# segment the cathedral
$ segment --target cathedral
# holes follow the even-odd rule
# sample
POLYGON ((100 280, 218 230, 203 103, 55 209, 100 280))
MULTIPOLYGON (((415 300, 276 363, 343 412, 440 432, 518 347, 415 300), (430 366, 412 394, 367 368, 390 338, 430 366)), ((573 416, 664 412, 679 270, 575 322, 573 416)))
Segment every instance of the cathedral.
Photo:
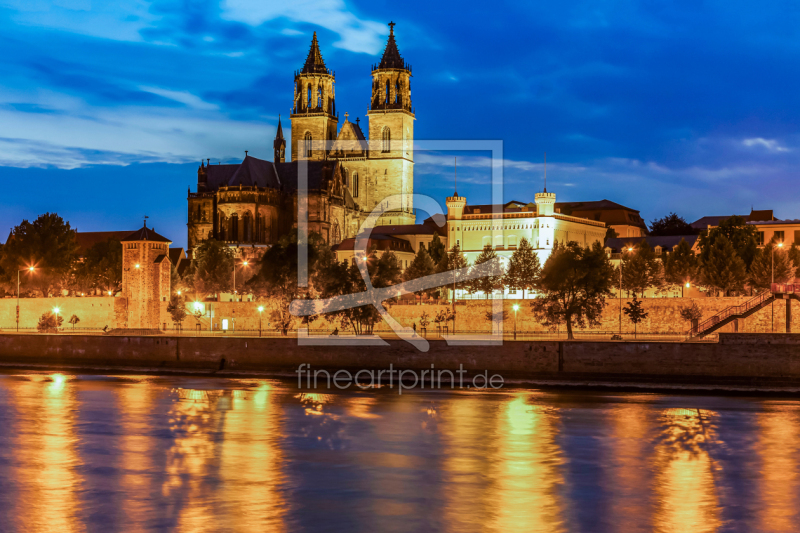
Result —
POLYGON ((266 161, 247 155, 240 164, 200 164, 197 176, 197 191, 188 193, 188 246, 190 251, 205 239, 214 238, 235 247, 240 258, 257 258, 271 245, 298 226, 298 213, 306 215, 308 232, 316 232, 332 245, 355 236, 368 214, 390 195, 409 195, 397 209, 385 212, 377 223, 387 225, 414 225, 415 218, 411 196, 413 192, 413 130, 415 116, 411 101, 411 68, 400 55, 394 36, 394 23, 390 23, 389 37, 379 64, 373 65, 367 137, 359 120, 349 121, 347 112, 340 126, 335 97, 335 73, 325 65, 315 32, 304 66, 294 76, 290 147, 291 161, 286 162, 286 143, 280 118, 273 146, 273 161, 266 161), (302 194, 304 177, 307 181, 307 195, 302 194))

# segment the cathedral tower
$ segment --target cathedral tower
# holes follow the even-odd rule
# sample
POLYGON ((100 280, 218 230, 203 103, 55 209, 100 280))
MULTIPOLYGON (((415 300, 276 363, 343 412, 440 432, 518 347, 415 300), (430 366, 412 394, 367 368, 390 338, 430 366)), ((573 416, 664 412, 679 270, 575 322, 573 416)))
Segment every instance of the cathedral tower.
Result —
POLYGON ((320 51, 315 31, 310 49, 304 66, 301 71, 295 73, 294 103, 291 118, 292 132, 291 150, 292 160, 297 161, 302 159, 323 160, 327 158, 327 150, 315 149, 311 146, 313 141, 332 141, 336 139, 338 120, 336 116, 334 87, 335 75, 327 69, 320 51))
POLYGON ((381 61, 372 71, 372 94, 369 115, 369 160, 380 160, 375 178, 377 199, 398 194, 408 195, 400 210, 383 216, 380 223, 385 224, 413 224, 415 220, 412 201, 410 196, 413 192, 413 128, 415 119, 411 100, 410 79, 412 75, 410 65, 406 64, 400 54, 395 40, 394 29, 395 23, 389 22, 390 32, 381 61))

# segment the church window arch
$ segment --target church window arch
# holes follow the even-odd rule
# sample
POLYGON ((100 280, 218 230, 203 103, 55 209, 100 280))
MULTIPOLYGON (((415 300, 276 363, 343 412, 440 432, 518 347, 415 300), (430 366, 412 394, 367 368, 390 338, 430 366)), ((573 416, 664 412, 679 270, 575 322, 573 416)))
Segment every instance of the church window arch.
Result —
POLYGON ((385 127, 382 132, 382 153, 386 153, 390 152, 391 137, 390 128, 385 127))
POLYGON ((359 177, 357 172, 354 172, 352 176, 352 195, 355 199, 359 197, 359 177))
POLYGON ((323 96, 323 90, 321 85, 319 85, 317 91, 317 108, 322 108, 323 96))
POLYGON ((239 219, 238 214, 234 213, 230 218, 230 230, 228 240, 236 242, 240 241, 239 234, 239 219))
POLYGON ((306 157, 310 158, 312 155, 312 137, 310 132, 306 132, 304 139, 304 152, 306 157))
POLYGON ((312 87, 310 83, 307 86, 307 107, 311 109, 312 101, 312 87))
POLYGON ((243 242, 251 242, 253 239, 252 231, 253 232, 252 216, 249 211, 244 214, 243 226, 243 242))
POLYGON ((395 104, 399 103, 400 99, 400 89, 399 82, 396 82, 395 87, 395 93, 394 102, 395 104))
POLYGON ((341 241, 341 236, 340 229, 338 223, 339 222, 335 222, 333 226, 332 235, 332 244, 339 244, 341 241))
POLYGON ((385 92, 385 103, 389 105, 390 99, 390 83, 387 79, 386 83, 385 92))

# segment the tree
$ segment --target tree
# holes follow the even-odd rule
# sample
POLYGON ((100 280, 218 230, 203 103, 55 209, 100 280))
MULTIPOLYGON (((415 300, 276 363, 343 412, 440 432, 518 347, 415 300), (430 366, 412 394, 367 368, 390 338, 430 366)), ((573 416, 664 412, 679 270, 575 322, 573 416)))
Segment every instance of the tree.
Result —
POLYGON ((80 322, 80 318, 75 314, 73 314, 70 318, 68 322, 73 325, 73 332, 76 324, 80 322))
POLYGON ((428 248, 428 252, 434 264, 438 265, 442 258, 446 256, 446 249, 439 236, 437 232, 434 232, 432 240, 428 248))
POLYGON ((731 291, 742 291, 747 277, 747 271, 745 263, 737 254, 732 244, 724 235, 720 234, 715 237, 714 244, 707 249, 706 260, 701 260, 702 270, 702 283, 710 288, 723 292, 723 295, 728 296, 731 291))
POLYGON ((758 250, 750 267, 750 271, 748 277, 750 285, 754 288, 765 290, 770 289, 771 282, 780 283, 786 283, 793 280, 795 276, 795 266, 789 257, 789 253, 782 249, 775 246, 773 242, 769 242, 763 249, 758 250))
POLYGON ((692 235, 696 233, 695 229, 683 218, 672 212, 666 216, 652 221, 650 225, 650 236, 669 236, 692 235))
POLYGON ((698 259, 689 245, 684 239, 681 239, 675 250, 667 255, 664 261, 664 277, 667 284, 671 286, 675 286, 679 285, 682 287, 688 282, 695 282, 698 276, 698 259))
POLYGON ((644 240, 636 246, 635 252, 623 254, 622 267, 622 285, 624 289, 635 294, 638 292, 644 295, 644 291, 652 287, 661 288, 663 284, 663 267, 653 250, 645 240, 644 240))
POLYGON ((63 324, 63 316, 52 312, 46 312, 41 316, 37 325, 37 330, 41 333, 57 333, 58 329, 63 324))
MULTIPOLYGON (((405 271, 404 274, 404 280, 407 281, 424 277, 430 275, 435 274, 436 270, 436 266, 425 247, 421 246, 414 259, 405 271)), ((428 289, 415 294, 421 295, 426 293, 431 296, 435 290, 428 289)))
MULTIPOLYGON (((498 264, 497 268, 492 270, 497 274, 471 279, 464 283, 471 294, 477 292, 483 292, 487 299, 494 290, 502 287, 503 274, 502 267, 498 264)), ((472 266, 472 270, 476 269, 482 264, 494 260, 499 261, 496 253, 490 244, 486 244, 472 266)))
POLYGON ((18 270, 28 265, 36 265, 38 275, 30 279, 30 283, 46 294, 66 285, 77 253, 78 247, 74 232, 68 223, 55 213, 45 213, 32 222, 25 220, 13 229, 3 249, 3 266, 7 276, 15 281, 18 270))
MULTIPOLYGON (((452 280, 442 287, 449 290, 456 289, 466 289, 466 284, 465 277, 468 264, 457 243, 451 248, 449 252, 445 253, 437 265, 437 273, 455 271, 452 280)), ((451 296, 455 299, 455 293, 451 296)))
POLYGON ((423 311, 422 315, 420 317, 419 321, 420 327, 423 331, 427 331, 427 327, 430 323, 430 315, 426 312, 428 311, 423 311))
POLYGON ((534 251, 527 239, 522 238, 518 247, 513 253, 510 259, 506 273, 504 283, 509 289, 518 290, 522 290, 522 295, 524 300, 526 290, 531 290, 535 288, 542 270, 538 256, 534 251))
POLYGON ((186 304, 184 295, 179 295, 176 293, 172 295, 167 307, 167 311, 171 317, 176 326, 180 327, 187 314, 186 304))
POLYGON ((194 282, 195 292, 199 294, 216 294, 232 290, 233 269, 235 263, 233 250, 221 242, 213 239, 204 240, 196 249, 193 260, 194 268, 194 282))
POLYGON ((613 229, 610 225, 607 229, 606 234, 604 239, 604 243, 608 241, 610 239, 614 239, 619 237, 618 233, 613 229))
MULTIPOLYGON (((275 306, 270 316, 270 321, 276 325, 283 335, 287 335, 290 328, 295 320, 289 309, 292 301, 308 296, 309 289, 298 286, 298 248, 297 237, 295 233, 290 233, 282 238, 265 253, 260 262, 258 272, 247 282, 247 286, 252 288, 257 295, 270 298, 274 301, 275 306)), ((335 257, 328 247, 317 234, 310 234, 308 244, 307 267, 308 279, 313 281, 319 260, 335 262, 335 257)), ((306 322, 311 321, 306 317, 306 322)))
POLYGON ((591 247, 581 248, 576 242, 572 241, 565 244, 556 243, 549 257, 543 266, 539 284, 540 294, 531 304, 535 316, 547 326, 554 326, 565 322, 569 339, 573 339, 573 324, 581 327, 598 324, 605 302, 605 297, 610 296, 613 282, 613 269, 605 252, 600 244, 596 242, 591 247))
POLYGON ((702 316, 702 312, 696 302, 692 302, 692 304, 688 306, 681 308, 679 313, 682 318, 690 322, 690 328, 695 332, 699 321, 702 316))
POLYGON ((491 322, 492 328, 492 332, 499 328, 500 323, 502 323, 509 319, 509 315, 508 311, 504 310, 501 312, 496 314, 491 310, 485 312, 485 316, 487 320, 491 322))
POLYGON ((93 287, 101 288, 105 292, 111 291, 116 292, 121 287, 122 273, 122 245, 119 240, 111 238, 107 240, 96 243, 86 251, 84 262, 88 276, 93 287))
POLYGON ((628 302, 623 311, 634 325, 634 338, 636 338, 637 326, 640 322, 647 318, 648 314, 642 307, 642 302, 634 296, 633 300, 628 302))
POLYGON ((800 273, 800 248, 798 248, 797 244, 793 243, 788 251, 788 257, 789 259, 795 267, 794 277, 797 278, 800 273))
POLYGON ((755 226, 747 224, 744 218, 740 216, 732 216, 721 221, 718 227, 713 228, 701 232, 698 244, 700 251, 700 260, 701 264, 706 262, 712 248, 719 237, 724 237, 729 241, 735 252, 744 262, 746 269, 749 269, 758 249, 756 236, 757 232, 755 226))

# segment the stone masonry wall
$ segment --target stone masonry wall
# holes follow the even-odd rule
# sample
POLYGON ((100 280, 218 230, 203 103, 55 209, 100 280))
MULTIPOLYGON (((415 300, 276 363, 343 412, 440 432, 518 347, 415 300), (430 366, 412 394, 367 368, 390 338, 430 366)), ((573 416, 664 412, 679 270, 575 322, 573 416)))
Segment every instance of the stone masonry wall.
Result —
MULTIPOLYGON (((122 303, 123 309, 122 317, 124 320, 124 299, 109 297, 54 297, 52 298, 20 298, 20 328, 36 328, 41 315, 56 307, 60 309, 60 315, 64 317, 63 327, 72 328, 67 322, 74 313, 80 320, 76 328, 102 328, 107 325, 112 328, 117 326, 117 314, 114 307, 122 303)), ((13 298, 2 298, 0 302, 0 330, 6 331, 16 329, 15 312, 17 300, 13 298)))

